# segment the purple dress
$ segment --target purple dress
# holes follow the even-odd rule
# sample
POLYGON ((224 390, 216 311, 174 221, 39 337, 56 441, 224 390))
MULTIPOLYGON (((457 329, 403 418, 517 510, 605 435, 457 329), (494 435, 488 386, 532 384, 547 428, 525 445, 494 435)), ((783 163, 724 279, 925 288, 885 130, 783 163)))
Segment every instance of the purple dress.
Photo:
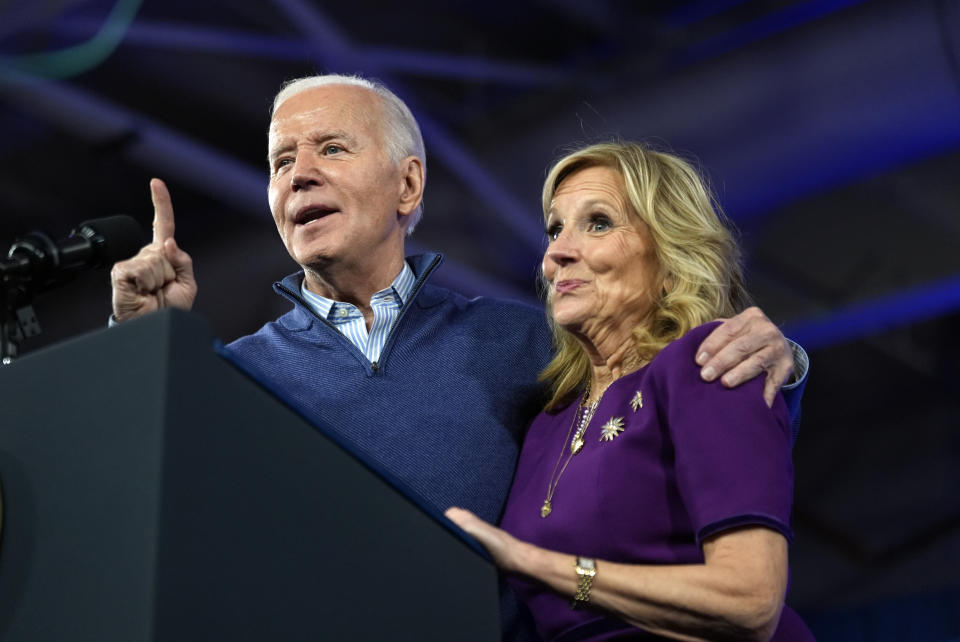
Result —
MULTIPOLYGON (((552 511, 545 519, 540 515, 553 472, 564 466, 574 414, 578 414, 578 402, 554 414, 541 413, 534 421, 526 437, 501 526, 516 537, 548 549, 611 561, 644 564, 703 564, 700 542, 711 534, 742 525, 762 525, 778 531, 791 541, 790 517, 793 485, 790 417, 780 394, 771 410, 762 399, 762 376, 733 390, 702 381, 693 357, 696 349, 717 323, 699 326, 665 348, 649 365, 614 382, 606 391, 586 431, 582 450, 573 456, 559 480, 552 499, 552 511)), ((538 582, 521 578, 508 580, 532 612, 540 635, 547 640, 654 639, 651 635, 595 608, 570 609, 570 600, 538 582)), ((810 640, 814 639, 797 615, 786 606, 774 640, 810 640)))

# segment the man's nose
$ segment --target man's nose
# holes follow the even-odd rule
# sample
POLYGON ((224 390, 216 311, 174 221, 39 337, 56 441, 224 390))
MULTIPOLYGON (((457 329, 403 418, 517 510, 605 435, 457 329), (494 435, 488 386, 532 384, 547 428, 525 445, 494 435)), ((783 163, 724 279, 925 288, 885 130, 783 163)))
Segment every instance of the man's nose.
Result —
POLYGON ((293 191, 298 191, 313 186, 322 184, 322 176, 312 153, 307 150, 302 150, 297 153, 291 173, 291 184, 293 191))

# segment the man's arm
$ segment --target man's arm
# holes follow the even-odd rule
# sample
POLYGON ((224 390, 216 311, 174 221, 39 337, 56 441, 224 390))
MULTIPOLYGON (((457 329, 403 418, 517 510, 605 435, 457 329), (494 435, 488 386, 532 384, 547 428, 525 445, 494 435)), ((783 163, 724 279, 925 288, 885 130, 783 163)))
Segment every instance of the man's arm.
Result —
POLYGON ((150 184, 154 209, 153 240, 131 259, 114 264, 111 274, 112 290, 113 320, 120 322, 141 316, 165 307, 175 307, 187 310, 191 308, 197 293, 197 285, 193 273, 191 257, 178 247, 174 238, 174 215, 170 195, 163 181, 154 178, 150 184))

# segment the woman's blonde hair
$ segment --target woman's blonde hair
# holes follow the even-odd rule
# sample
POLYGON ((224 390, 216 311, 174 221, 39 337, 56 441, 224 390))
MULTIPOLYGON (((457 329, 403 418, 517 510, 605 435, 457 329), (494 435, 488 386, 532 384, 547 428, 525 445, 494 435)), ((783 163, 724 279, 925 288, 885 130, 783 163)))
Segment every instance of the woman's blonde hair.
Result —
MULTIPOLYGON (((639 143, 613 142, 591 145, 568 154, 553 166, 545 181, 542 197, 544 217, 548 215, 555 192, 564 179, 581 170, 592 167, 607 167, 619 173, 624 181, 627 200, 633 211, 629 213, 648 227, 659 267, 658 281, 662 286, 646 318, 633 332, 636 349, 642 363, 647 363, 665 346, 695 327, 719 317, 732 315, 749 305, 749 296, 744 287, 740 251, 730 224, 699 174, 689 163, 674 155, 655 150, 639 143)), ((550 410, 560 407, 589 382, 591 373, 589 360, 580 342, 553 322, 549 291, 546 287, 548 315, 557 353, 539 377, 551 386, 551 397, 545 409, 550 410)))

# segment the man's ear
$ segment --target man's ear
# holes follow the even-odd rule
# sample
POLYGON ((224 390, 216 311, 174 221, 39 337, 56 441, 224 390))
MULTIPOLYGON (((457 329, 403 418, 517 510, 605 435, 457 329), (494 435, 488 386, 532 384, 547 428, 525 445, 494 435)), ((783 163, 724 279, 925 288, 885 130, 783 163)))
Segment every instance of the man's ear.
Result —
POLYGON ((415 156, 408 156, 399 163, 400 176, 400 190, 398 206, 398 213, 405 216, 414 212, 422 201, 425 182, 424 168, 421 160, 415 156))

